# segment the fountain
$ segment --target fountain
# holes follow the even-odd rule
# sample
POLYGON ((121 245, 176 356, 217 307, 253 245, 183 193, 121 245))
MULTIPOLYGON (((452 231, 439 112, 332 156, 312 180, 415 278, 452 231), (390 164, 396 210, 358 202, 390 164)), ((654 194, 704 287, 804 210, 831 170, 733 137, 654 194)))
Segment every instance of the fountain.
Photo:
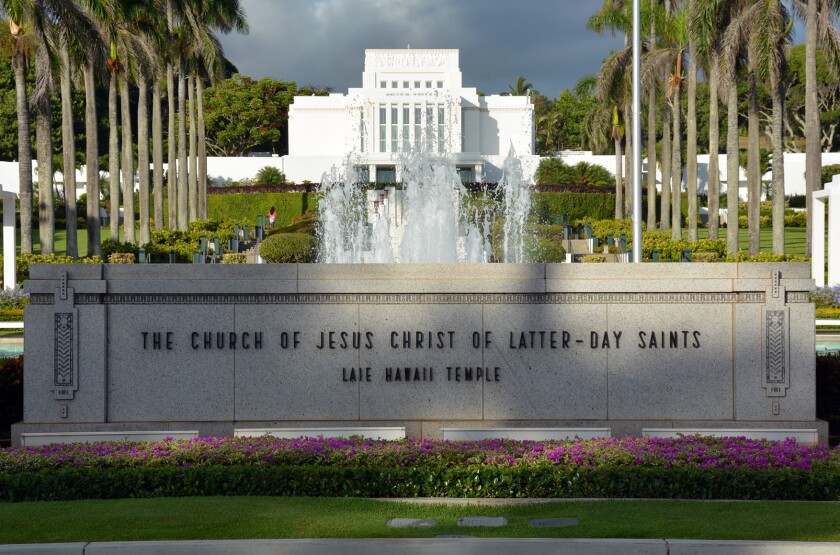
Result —
POLYGON ((530 209, 529 184, 523 177, 521 164, 512 147, 505 161, 502 181, 494 188, 488 188, 474 195, 484 198, 495 198, 495 202, 472 202, 471 194, 462 183, 450 157, 429 155, 429 148, 415 149, 400 156, 402 171, 402 186, 389 186, 379 190, 367 190, 362 184, 352 155, 348 156, 344 176, 334 167, 321 181, 319 209, 320 225, 319 232, 320 252, 319 261, 325 263, 386 263, 525 262, 526 258, 524 249, 525 223, 530 209), (491 242, 491 233, 499 217, 503 217, 502 240, 498 252, 494 252, 491 242))

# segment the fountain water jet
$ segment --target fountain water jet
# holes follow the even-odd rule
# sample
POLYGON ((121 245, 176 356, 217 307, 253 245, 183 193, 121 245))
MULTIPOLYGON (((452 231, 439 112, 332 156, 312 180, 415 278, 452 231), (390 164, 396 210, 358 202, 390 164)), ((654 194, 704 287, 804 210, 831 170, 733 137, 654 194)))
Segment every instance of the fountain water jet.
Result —
POLYGON ((495 203, 484 203, 484 209, 471 208, 466 187, 462 184, 453 161, 446 157, 428 155, 427 149, 411 152, 401 158, 403 188, 390 186, 381 191, 368 191, 362 186, 351 156, 346 161, 347 175, 341 176, 335 167, 322 180, 319 205, 320 226, 319 231, 320 252, 319 261, 326 263, 438 263, 503 261, 508 262, 525 262, 524 236, 526 219, 530 208, 529 185, 523 178, 521 164, 512 148, 505 162, 503 178, 494 191, 484 191, 485 196, 493 194, 500 199, 495 203), (504 217, 502 252, 492 253, 490 235, 497 216, 504 217))

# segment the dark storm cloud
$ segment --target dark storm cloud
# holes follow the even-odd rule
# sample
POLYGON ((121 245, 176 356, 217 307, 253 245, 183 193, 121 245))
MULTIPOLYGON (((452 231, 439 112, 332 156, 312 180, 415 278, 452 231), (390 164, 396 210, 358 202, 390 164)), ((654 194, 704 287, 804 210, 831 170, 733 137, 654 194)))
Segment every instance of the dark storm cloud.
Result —
POLYGON ((563 89, 571 87, 583 75, 596 72, 609 51, 622 46, 622 37, 600 36, 585 29, 587 18, 600 7, 601 1, 551 0, 242 0, 251 30, 248 36, 229 35, 222 38, 226 56, 246 75, 296 81, 300 84, 330 86, 337 92, 360 86, 365 48, 451 48, 460 50, 460 64, 466 86, 473 86, 488 94, 505 91, 520 75, 549 97, 554 97, 563 89))

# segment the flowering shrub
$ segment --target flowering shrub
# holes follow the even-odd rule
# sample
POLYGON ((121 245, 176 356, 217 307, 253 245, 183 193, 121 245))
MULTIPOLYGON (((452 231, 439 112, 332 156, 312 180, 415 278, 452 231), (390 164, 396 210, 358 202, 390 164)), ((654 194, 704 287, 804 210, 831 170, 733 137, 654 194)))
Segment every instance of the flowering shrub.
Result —
POLYGON ((29 302, 29 295, 22 290, 19 286, 18 286, 13 289, 4 289, 0 290, 0 310, 10 310, 23 309, 29 302))
POLYGON ((526 497, 654 497, 774 499, 840 499, 840 451, 799 445, 794 441, 777 442, 730 438, 688 437, 676 439, 630 438, 558 442, 491 440, 472 442, 449 442, 422 440, 383 441, 379 440, 323 438, 276 439, 268 436, 255 438, 207 438, 149 443, 112 442, 6 449, 0 452, 0 500, 179 495, 268 495, 526 497))
POLYGON ((811 294, 811 299, 817 308, 840 308, 840 284, 837 284, 831 287, 818 287, 815 292, 811 294))

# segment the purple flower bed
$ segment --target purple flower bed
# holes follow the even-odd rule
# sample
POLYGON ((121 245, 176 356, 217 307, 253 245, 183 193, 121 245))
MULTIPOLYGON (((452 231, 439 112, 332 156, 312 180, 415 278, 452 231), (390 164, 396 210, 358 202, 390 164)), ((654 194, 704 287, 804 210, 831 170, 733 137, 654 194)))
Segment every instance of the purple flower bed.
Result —
POLYGON ((372 468, 449 467, 547 467, 556 466, 584 468, 690 468, 727 470, 792 469, 809 470, 817 466, 840 465, 840 449, 803 446, 792 440, 780 442, 739 438, 686 437, 677 439, 637 438, 632 437, 562 442, 541 442, 498 440, 470 442, 450 442, 421 440, 383 441, 354 438, 349 439, 319 438, 280 439, 265 436, 254 438, 211 437, 182 441, 166 441, 150 443, 115 442, 11 448, 0 450, 0 473, 35 471, 43 469, 161 467, 187 468, 214 465, 274 465, 372 468))

